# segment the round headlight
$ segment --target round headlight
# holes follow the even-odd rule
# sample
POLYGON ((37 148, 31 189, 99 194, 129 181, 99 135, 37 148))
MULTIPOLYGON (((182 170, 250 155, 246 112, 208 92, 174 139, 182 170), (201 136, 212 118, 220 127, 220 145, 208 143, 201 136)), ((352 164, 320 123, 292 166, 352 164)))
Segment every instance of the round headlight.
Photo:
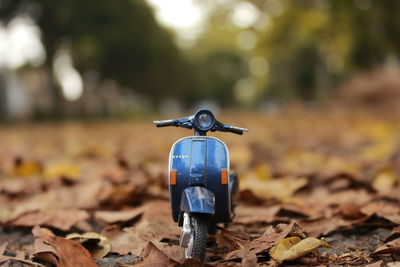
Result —
POLYGON ((210 111, 206 110, 202 110, 198 112, 197 112, 195 116, 195 124, 199 130, 206 131, 210 130, 213 127, 214 123, 214 117, 212 113, 210 111))

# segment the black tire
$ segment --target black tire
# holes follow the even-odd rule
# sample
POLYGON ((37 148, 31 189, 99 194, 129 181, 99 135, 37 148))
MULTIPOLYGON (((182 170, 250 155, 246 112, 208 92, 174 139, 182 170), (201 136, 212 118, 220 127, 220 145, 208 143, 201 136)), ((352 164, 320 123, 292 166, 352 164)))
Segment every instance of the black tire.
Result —
POLYGON ((207 244, 207 231, 208 227, 207 222, 207 218, 205 215, 193 214, 191 216, 191 224, 193 228, 194 233, 193 248, 192 252, 190 256, 193 258, 197 258, 203 261, 205 257, 207 244))

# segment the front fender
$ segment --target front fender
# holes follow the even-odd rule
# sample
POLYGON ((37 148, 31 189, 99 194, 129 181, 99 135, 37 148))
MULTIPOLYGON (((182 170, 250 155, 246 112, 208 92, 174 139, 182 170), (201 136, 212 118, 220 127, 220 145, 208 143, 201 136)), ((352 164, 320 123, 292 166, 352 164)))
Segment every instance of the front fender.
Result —
POLYGON ((185 189, 182 193, 181 204, 180 208, 182 212, 191 213, 201 213, 213 215, 215 214, 215 197, 213 193, 209 190, 203 187, 196 186, 194 187, 189 187, 185 189))

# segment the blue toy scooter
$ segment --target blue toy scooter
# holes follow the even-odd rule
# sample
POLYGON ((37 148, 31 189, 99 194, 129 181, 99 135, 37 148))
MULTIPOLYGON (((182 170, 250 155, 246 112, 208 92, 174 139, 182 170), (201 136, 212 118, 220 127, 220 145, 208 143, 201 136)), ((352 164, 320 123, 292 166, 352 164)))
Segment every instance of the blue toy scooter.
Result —
POLYGON ((192 116, 178 119, 159 121, 153 121, 157 127, 173 126, 194 129, 195 136, 191 136, 180 139, 171 148, 169 159, 169 186, 173 220, 183 227, 180 238, 180 244, 184 249, 184 258, 197 258, 204 260, 207 242, 207 233, 215 228, 216 223, 228 223, 233 218, 232 203, 232 198, 237 191, 238 185, 237 175, 229 171, 229 155, 227 147, 224 142, 216 138, 206 136, 207 132, 214 131, 230 132, 241 135, 248 129, 223 124, 216 119, 211 111, 202 108, 192 116))

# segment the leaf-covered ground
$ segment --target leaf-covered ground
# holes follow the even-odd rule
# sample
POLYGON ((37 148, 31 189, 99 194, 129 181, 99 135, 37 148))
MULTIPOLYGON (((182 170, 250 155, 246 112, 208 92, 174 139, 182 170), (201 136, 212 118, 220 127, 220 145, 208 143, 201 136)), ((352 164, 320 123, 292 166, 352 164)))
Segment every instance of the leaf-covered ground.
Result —
MULTIPOLYGON (((337 111, 294 109, 278 113, 225 112, 220 118, 224 122, 249 128, 249 132, 243 136, 228 134, 211 134, 224 140, 230 148, 232 169, 238 171, 240 178, 240 191, 234 221, 225 229, 222 224, 215 235, 209 237, 206 264, 214 266, 332 265, 399 266, 400 262, 400 133, 399 116, 337 111)), ((0 132, 0 266, 128 266, 161 263, 167 266, 194 265, 199 263, 193 260, 182 260, 182 249, 178 245, 179 229, 171 220, 167 179, 168 150, 175 140, 191 134, 189 130, 172 128, 155 129, 150 118, 145 120, 30 124, 2 126, 0 132)))

